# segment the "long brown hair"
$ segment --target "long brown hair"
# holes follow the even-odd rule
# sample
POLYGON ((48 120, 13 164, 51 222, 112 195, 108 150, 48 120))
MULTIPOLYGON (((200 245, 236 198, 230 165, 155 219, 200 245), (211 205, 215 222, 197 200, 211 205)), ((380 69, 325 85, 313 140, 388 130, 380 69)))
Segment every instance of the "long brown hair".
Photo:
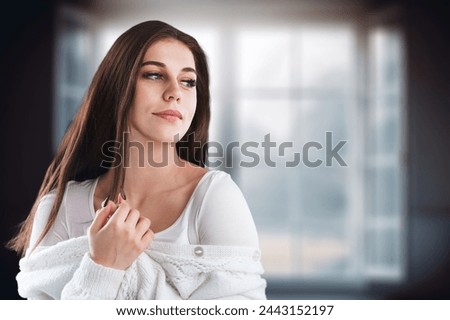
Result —
POLYGON ((8 243, 8 247, 23 255, 28 248, 35 214, 41 198, 52 190, 55 190, 56 197, 47 223, 37 243, 43 239, 54 223, 61 205, 67 183, 71 180, 80 181, 97 178, 109 170, 113 170, 113 183, 110 196, 116 197, 123 182, 124 177, 123 160, 128 156, 125 152, 127 143, 124 133, 127 127, 128 114, 134 97, 137 77, 145 54, 150 45, 161 39, 172 38, 180 41, 186 45, 193 54, 197 75, 197 107, 191 124, 186 134, 175 144, 180 158, 200 166, 205 166, 210 115, 209 77, 206 56, 196 40, 189 35, 161 21, 147 21, 134 26, 121 35, 113 45, 98 68, 79 110, 63 139, 52 162, 47 171, 35 202, 26 220, 21 224, 18 234, 8 243), (108 141, 123 141, 119 145, 120 157, 115 157, 109 168, 104 166, 102 148, 108 141))

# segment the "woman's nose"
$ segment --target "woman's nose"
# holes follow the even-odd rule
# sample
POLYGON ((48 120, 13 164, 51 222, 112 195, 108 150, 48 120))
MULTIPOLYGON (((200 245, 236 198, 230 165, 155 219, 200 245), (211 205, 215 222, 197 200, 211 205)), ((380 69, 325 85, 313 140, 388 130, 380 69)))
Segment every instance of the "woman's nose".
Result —
POLYGON ((166 89, 163 95, 164 100, 170 102, 168 101, 174 100, 177 102, 179 102, 181 97, 181 91, 178 83, 174 81, 170 83, 166 89))

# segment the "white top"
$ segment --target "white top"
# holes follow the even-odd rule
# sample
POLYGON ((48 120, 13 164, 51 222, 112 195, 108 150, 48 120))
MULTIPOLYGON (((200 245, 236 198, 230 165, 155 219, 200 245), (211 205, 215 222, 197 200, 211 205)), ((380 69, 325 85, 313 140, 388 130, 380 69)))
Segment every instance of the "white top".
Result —
MULTIPOLYGON (((27 254, 20 260, 20 271, 17 276, 18 288, 20 296, 31 299, 265 299, 266 282, 261 276, 263 272, 256 230, 252 217, 242 193, 228 174, 220 171, 208 171, 200 180, 181 215, 173 225, 155 235, 154 241, 133 263, 126 271, 104 267, 93 262, 89 255, 89 246, 86 232, 94 217, 93 197, 98 179, 79 182, 72 181, 68 183, 55 223, 42 241, 34 251, 28 250, 27 254)), ((56 196, 53 191, 41 199, 37 209, 29 247, 33 249, 47 221, 56 196)))
MULTIPOLYGON (((201 179, 192 194, 180 217, 168 228, 155 234, 155 241, 179 244, 194 244, 232 246, 259 247, 256 229, 248 206, 239 188, 226 172, 215 170, 209 170, 201 179)), ((70 181, 67 186, 55 223, 39 245, 44 246, 51 246, 61 241, 86 235, 88 228, 92 222, 95 215, 93 200, 94 194, 98 179, 88 180, 82 182, 70 181)), ((36 212, 30 243, 30 248, 34 247, 47 222, 56 194, 52 191, 41 199, 36 212)))

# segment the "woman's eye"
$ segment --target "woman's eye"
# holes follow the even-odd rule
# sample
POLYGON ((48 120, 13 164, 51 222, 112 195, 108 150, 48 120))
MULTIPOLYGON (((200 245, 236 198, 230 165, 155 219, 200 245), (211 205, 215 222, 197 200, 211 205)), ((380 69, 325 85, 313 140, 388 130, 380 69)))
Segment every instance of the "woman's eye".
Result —
POLYGON ((143 77, 148 79, 155 80, 161 79, 164 76, 160 73, 149 72, 145 73, 144 73, 143 77))
POLYGON ((196 87, 196 80, 192 79, 187 79, 189 80, 182 80, 181 83, 186 86, 190 88, 196 87))

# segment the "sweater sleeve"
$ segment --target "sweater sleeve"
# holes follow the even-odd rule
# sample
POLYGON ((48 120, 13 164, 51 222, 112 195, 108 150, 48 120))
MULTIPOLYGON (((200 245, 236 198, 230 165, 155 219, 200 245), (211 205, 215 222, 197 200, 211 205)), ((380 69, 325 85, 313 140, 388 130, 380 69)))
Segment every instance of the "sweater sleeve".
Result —
MULTIPOLYGON (((29 248, 34 248, 37 244, 37 242, 43 232, 49 218, 52 207, 56 199, 56 193, 53 191, 42 197, 36 210, 31 235, 29 248)), ((55 222, 47 234, 39 244, 42 246, 49 246, 54 245, 59 242, 68 239, 69 237, 67 225, 65 205, 65 197, 64 197, 56 218, 55 222)))
POLYGON ((126 271, 118 270, 104 267, 93 262, 88 253, 88 242, 86 236, 83 236, 62 241, 52 246, 38 246, 33 252, 19 260, 20 271, 16 277, 20 296, 30 299, 116 299, 126 271))
MULTIPOLYGON (((49 290, 43 288, 42 292, 34 291, 34 296, 25 296, 25 298, 32 299, 114 299, 116 296, 125 273, 125 271, 108 268, 94 263, 90 257, 88 248, 86 248, 84 256, 77 269, 68 269, 66 274, 48 274, 53 277, 55 286, 49 290)), ((52 207, 56 198, 55 192, 51 192, 42 198, 37 208, 33 225, 30 241, 30 246, 24 259, 34 254, 34 250, 39 251, 45 250, 54 246, 71 238, 69 231, 70 227, 68 223, 66 200, 67 195, 66 191, 54 224, 41 242, 37 242, 45 227, 49 218, 52 207)))
POLYGON ((221 172, 222 173, 215 177, 205 194, 197 219, 197 230, 199 237, 200 244, 209 245, 234 246, 241 246, 259 248, 259 243, 256 228, 250 211, 246 201, 241 191, 228 174, 221 172))
POLYGON ((111 300, 116 298, 122 281, 125 275, 125 271, 105 267, 97 264, 90 258, 89 253, 86 253, 82 260, 79 268, 75 271, 74 275, 67 285, 65 285, 62 291, 61 299, 87 299, 91 300, 96 299, 100 299, 104 300, 109 299, 111 300))
MULTIPOLYGON (((260 253, 258 249, 254 248, 238 246, 192 245, 177 245, 161 242, 154 242, 151 250, 146 253, 162 267, 169 283, 176 288, 179 298, 195 300, 234 299, 266 299, 265 292, 266 282, 261 276, 264 271, 260 259, 260 253)), ((160 297, 166 299, 166 294, 160 297)))

